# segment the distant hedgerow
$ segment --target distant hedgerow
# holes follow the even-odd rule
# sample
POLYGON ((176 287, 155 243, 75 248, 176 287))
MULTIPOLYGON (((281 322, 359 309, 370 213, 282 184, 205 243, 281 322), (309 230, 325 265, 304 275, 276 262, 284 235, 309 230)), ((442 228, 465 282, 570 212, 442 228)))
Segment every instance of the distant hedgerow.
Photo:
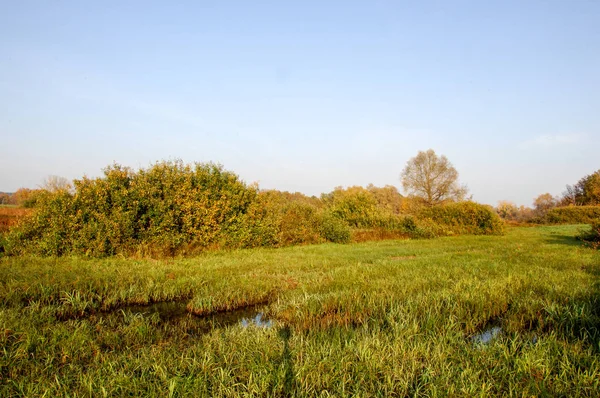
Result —
POLYGON ((120 254, 164 255, 185 254, 211 248, 236 248, 266 246, 278 246, 329 241, 345 242, 349 233, 344 222, 328 214, 321 216, 323 210, 313 204, 316 199, 291 195, 290 197, 272 191, 263 193, 255 186, 246 184, 236 175, 212 163, 184 164, 180 161, 165 161, 137 171, 116 164, 106 168, 102 177, 91 179, 86 177, 74 181, 74 190, 43 191, 36 196, 35 212, 26 217, 3 238, 3 250, 9 254, 31 254, 57 256, 68 254, 79 254, 96 257, 120 254))
POLYGON ((96 257, 116 255, 168 256, 190 254, 209 249, 272 247, 326 242, 345 243, 354 240, 412 237, 425 238, 455 234, 494 234, 502 232, 502 220, 487 207, 471 202, 456 203, 425 208, 415 207, 390 186, 384 189, 353 187, 346 189, 337 188, 331 193, 318 198, 296 193, 273 191, 259 191, 257 186, 244 183, 237 175, 211 163, 184 164, 180 161, 162 161, 144 169, 135 170, 116 164, 106 167, 103 177, 74 180, 73 187, 36 191, 34 210, 25 216, 2 237, 0 251, 7 255, 30 254, 48 256, 75 254, 96 257))
POLYGON ((588 224, 600 221, 600 206, 567 206, 563 207, 557 207, 550 210, 545 215, 540 221, 540 222, 552 224, 588 224))
POLYGON ((478 235, 491 235, 502 234, 504 230, 504 223, 498 215, 491 207, 479 204, 474 202, 467 201, 463 202, 452 203, 424 208, 419 212, 418 217, 424 228, 430 228, 433 235, 473 234, 478 235))

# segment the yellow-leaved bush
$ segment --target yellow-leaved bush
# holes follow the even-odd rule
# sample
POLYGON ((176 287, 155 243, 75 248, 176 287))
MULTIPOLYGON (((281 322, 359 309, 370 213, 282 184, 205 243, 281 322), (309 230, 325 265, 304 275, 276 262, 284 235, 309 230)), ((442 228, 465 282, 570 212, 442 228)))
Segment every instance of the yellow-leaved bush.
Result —
POLYGON ((27 254, 57 256, 71 254, 99 257, 120 254, 158 257, 191 254, 210 249, 269 247, 328 242, 343 243, 375 237, 405 237, 424 238, 462 233, 479 234, 502 233, 502 220, 487 207, 471 202, 456 203, 428 208, 413 205, 418 201, 401 196, 394 187, 361 187, 339 188, 318 198, 301 194, 275 191, 260 191, 256 185, 244 183, 237 175, 211 163, 184 164, 180 161, 161 161, 145 169, 136 170, 116 164, 106 167, 103 177, 74 180, 72 188, 38 192, 33 212, 24 217, 0 239, 0 252, 10 255, 27 254))
POLYGON ((180 161, 165 161, 137 171, 116 164, 105 168, 103 177, 74 180, 74 191, 45 192, 39 196, 35 211, 10 231, 4 240, 4 250, 9 254, 28 253, 42 255, 80 254, 97 257, 118 254, 135 254, 159 256, 191 253, 207 249, 273 246, 331 241, 347 242, 350 228, 339 220, 321 216, 322 210, 312 204, 282 200, 273 194, 259 192, 257 186, 244 184, 237 175, 211 163, 184 164, 180 161), (343 230, 335 235, 323 233, 336 228, 343 230), (330 226, 324 226, 323 222, 330 222, 330 226))

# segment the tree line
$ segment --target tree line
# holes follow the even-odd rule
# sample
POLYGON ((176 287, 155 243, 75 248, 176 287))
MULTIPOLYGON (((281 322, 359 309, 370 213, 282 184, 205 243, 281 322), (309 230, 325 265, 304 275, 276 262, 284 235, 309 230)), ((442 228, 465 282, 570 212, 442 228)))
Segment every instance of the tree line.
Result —
POLYGON ((554 216, 560 214, 570 214, 574 222, 577 222, 577 214, 583 215, 582 221, 588 218, 594 219, 599 211, 597 208, 600 204, 600 170, 596 171, 583 177, 573 185, 567 185, 565 191, 559 196, 554 196, 549 193, 541 194, 534 199, 533 203, 533 207, 522 206, 518 206, 512 202, 503 200, 498 203, 496 210, 503 219, 520 222, 542 222, 555 220, 558 221, 554 216), (571 207, 575 209, 564 209, 571 207), (589 213, 589 217, 584 216, 589 213))
POLYGON ((33 212, 0 239, 0 251, 6 254, 67 255, 107 256, 116 254, 161 256, 193 253, 209 249, 259 247, 278 247, 299 244, 327 242, 343 243, 355 240, 383 237, 403 237, 424 238, 460 234, 500 234, 503 229, 502 221, 490 207, 463 200, 467 190, 457 184, 458 174, 445 157, 439 157, 432 151, 427 151, 410 160, 402 174, 409 196, 404 196, 394 186, 340 187, 319 197, 273 190, 260 190, 257 185, 244 183, 237 175, 211 163, 184 164, 180 161, 157 162, 148 168, 136 170, 116 164, 107 167, 102 177, 77 179, 71 183, 56 179, 30 195, 28 201, 33 207, 33 212))

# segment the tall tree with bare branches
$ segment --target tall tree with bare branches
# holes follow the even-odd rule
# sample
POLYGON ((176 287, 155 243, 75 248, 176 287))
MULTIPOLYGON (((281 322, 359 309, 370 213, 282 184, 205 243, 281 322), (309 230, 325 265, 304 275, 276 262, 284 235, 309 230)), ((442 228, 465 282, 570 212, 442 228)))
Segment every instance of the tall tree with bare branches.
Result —
POLYGON ((425 151, 421 151, 413 158, 408 161, 401 175, 402 183, 404 190, 411 195, 421 198, 425 204, 431 206, 449 201, 456 201, 463 200, 466 196, 468 192, 467 187, 458 183, 458 172, 444 155, 439 156, 431 149, 425 151))

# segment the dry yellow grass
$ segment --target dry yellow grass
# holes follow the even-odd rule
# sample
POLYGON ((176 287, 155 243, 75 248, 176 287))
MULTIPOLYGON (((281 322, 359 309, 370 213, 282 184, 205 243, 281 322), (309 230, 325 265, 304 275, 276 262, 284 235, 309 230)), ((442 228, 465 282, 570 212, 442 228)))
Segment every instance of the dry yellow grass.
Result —
POLYGON ((6 206, 2 206, 0 209, 0 232, 6 231, 12 226, 17 223, 20 218, 30 214, 32 210, 26 208, 6 206))

